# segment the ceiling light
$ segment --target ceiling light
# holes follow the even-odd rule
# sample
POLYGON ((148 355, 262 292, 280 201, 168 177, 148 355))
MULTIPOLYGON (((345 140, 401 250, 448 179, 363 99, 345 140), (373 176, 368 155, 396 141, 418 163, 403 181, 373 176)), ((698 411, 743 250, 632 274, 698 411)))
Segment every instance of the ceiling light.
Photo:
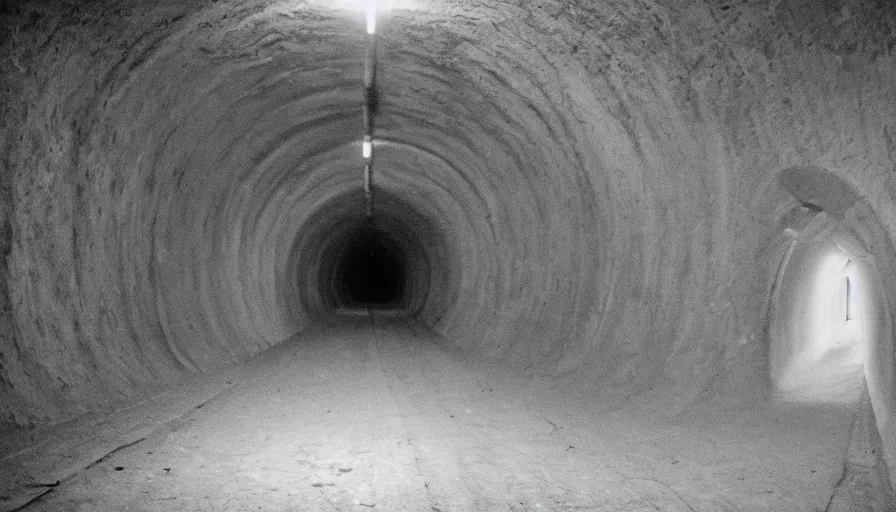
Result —
POLYGON ((373 35, 375 32, 376 26, 377 6, 377 2, 373 0, 369 0, 365 8, 367 31, 368 35, 373 35))
POLYGON ((369 137, 365 137, 365 139, 362 144, 362 154, 364 159, 370 159, 372 155, 372 141, 369 137))

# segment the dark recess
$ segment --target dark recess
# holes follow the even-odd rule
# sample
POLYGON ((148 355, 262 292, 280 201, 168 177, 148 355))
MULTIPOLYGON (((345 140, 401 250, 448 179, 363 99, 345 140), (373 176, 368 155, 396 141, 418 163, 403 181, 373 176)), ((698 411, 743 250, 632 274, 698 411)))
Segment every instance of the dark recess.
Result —
POLYGON ((373 229, 368 228, 361 232, 347 247, 337 268, 336 281, 337 290, 341 291, 346 305, 352 307, 372 307, 387 308, 398 307, 404 296, 407 273, 407 262, 404 256, 387 237, 373 229))

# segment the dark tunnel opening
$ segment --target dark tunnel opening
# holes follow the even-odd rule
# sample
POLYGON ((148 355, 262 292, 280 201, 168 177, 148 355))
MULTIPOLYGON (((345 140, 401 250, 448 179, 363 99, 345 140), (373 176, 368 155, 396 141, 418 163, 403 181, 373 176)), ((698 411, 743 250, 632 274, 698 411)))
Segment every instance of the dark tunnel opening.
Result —
POLYGON ((402 303, 406 291, 407 269, 407 261, 402 252, 382 234, 371 228, 366 228, 348 245, 340 259, 335 277, 336 281, 336 289, 340 291, 345 305, 350 307, 393 308, 402 303))
POLYGON ((364 313, 356 310, 375 309, 392 317, 414 318, 433 323, 442 317, 446 309, 457 297, 453 281, 458 274, 450 270, 457 265, 456 252, 452 249, 455 239, 433 221, 434 215, 390 190, 384 189, 377 196, 373 219, 365 218, 363 196, 356 190, 337 196, 316 207, 290 245, 287 272, 296 276, 284 291, 285 311, 296 312, 296 318, 306 314, 313 321, 328 321, 331 315, 364 313))

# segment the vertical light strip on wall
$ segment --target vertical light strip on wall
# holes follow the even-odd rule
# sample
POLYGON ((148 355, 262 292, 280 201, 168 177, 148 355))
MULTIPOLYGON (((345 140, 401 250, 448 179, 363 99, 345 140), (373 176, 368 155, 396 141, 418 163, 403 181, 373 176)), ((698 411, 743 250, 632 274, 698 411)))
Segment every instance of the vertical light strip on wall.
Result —
MULTIPOLYGON (((845 314, 847 323, 853 319, 852 289, 852 283, 850 279, 849 275, 845 275, 845 314)), ((849 270, 850 270, 851 260, 848 260, 844 268, 844 274, 848 274, 849 270)))

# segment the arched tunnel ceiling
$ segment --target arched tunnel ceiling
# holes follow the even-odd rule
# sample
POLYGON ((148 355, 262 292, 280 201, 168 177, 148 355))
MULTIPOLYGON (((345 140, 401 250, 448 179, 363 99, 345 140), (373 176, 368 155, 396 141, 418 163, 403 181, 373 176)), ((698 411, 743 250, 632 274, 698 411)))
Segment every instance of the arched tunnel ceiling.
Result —
MULTIPOLYGON (((782 228, 780 214, 795 202, 779 185, 775 174, 787 167, 815 165, 854 185, 891 235, 895 226, 894 13, 875 2, 584 2, 420 2, 392 12, 380 35, 376 173, 382 192, 381 213, 408 236, 426 267, 418 317, 457 346, 513 364, 613 390, 683 403, 711 393, 763 396, 769 246, 782 228)), ((244 359, 306 327, 328 311, 315 270, 343 219, 363 215, 356 199, 361 183, 360 143, 365 43, 361 15, 317 1, 122 2, 75 3, 38 1, 0 7, 4 250, 1 393, 14 423, 51 421, 133 400, 181 374, 244 359)))

